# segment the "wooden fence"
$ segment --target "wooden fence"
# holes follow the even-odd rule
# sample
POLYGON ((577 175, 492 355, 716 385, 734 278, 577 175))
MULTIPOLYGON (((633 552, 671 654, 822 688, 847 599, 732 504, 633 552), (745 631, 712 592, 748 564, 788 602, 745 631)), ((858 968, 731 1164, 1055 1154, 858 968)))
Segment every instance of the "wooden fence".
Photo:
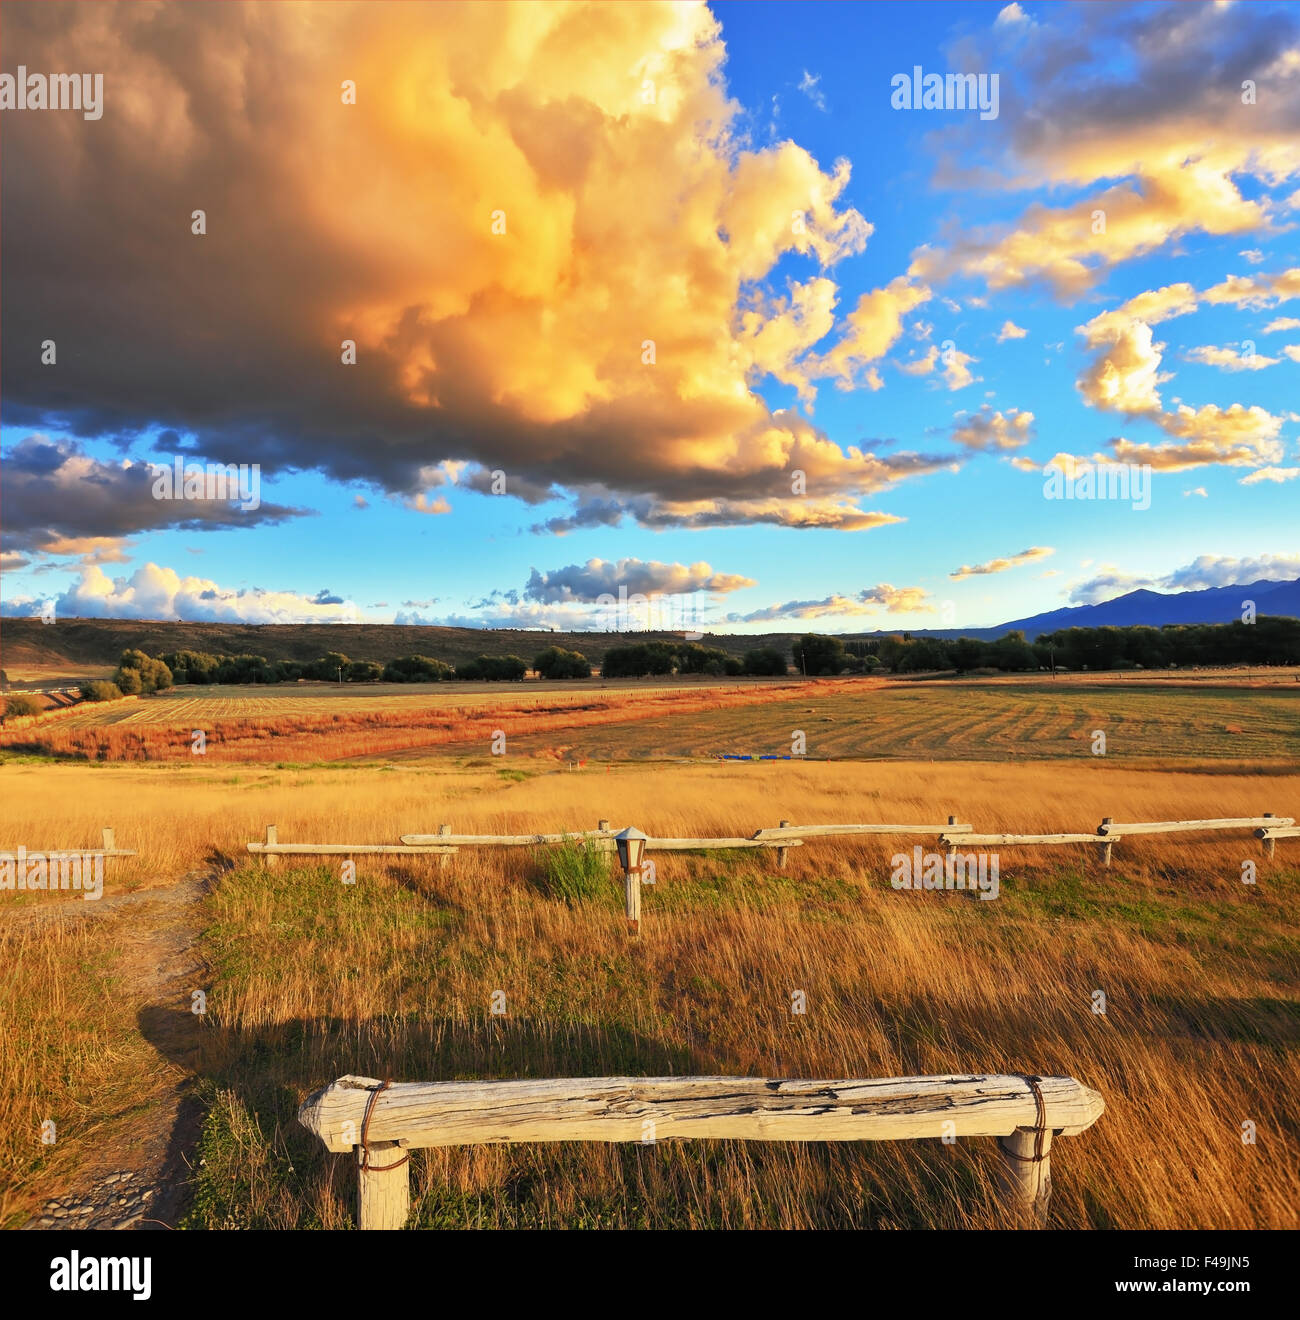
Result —
POLYGON ((409 1150, 453 1145, 567 1141, 636 1142, 701 1139, 828 1141, 997 1138, 1002 1158, 1000 1165, 1009 1221, 1044 1223, 1050 1196, 1050 1153, 1053 1136, 1080 1134, 1105 1111, 1102 1097, 1071 1077, 948 1076, 883 1079, 781 1080, 740 1077, 597 1078, 394 1084, 364 1077, 345 1076, 309 1096, 299 1108, 298 1120, 333 1153, 353 1153, 358 1167, 358 1225, 363 1229, 399 1229, 410 1215, 409 1150))

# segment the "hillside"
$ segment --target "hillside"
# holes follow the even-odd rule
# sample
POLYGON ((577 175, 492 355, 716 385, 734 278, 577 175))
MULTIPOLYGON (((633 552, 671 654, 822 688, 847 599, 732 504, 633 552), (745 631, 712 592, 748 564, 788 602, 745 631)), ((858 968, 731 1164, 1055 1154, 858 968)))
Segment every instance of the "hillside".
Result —
MULTIPOLYGON (((268 625, 92 619, 69 619, 45 626, 39 619, 6 619, 0 622, 0 666, 15 682, 29 676, 78 675, 93 667, 113 669, 123 649, 137 648, 151 655, 183 649, 219 654, 258 654, 270 660, 309 661, 333 650, 352 658, 385 662, 409 654, 423 654, 456 665, 479 655, 517 654, 529 661, 540 651, 551 645, 579 651, 595 663, 613 646, 653 640, 681 640, 681 633, 565 633, 524 630, 486 630, 427 626, 324 624, 268 625)), ((704 635, 699 643, 740 655, 751 648, 774 645, 788 652, 796 633, 759 635, 704 635)))

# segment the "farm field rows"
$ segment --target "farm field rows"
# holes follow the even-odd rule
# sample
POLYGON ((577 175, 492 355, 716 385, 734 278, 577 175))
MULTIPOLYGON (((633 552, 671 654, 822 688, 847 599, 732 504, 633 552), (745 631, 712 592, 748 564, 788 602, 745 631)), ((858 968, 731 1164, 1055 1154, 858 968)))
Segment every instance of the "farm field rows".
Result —
POLYGON ((801 731, 806 756, 813 759, 1056 759, 1094 756, 1094 733, 1105 733, 1107 758, 1300 761, 1300 686, 1268 688, 1116 685, 1104 680, 1063 684, 1041 677, 1017 682, 941 684, 864 679, 761 681, 747 684, 501 685, 466 692, 446 685, 385 691, 265 689, 255 696, 246 688, 183 689, 134 701, 90 706, 50 724, 0 733, 0 747, 58 758, 192 761, 191 731, 205 730, 208 757, 225 762, 264 761, 305 763, 371 759, 405 761, 487 752, 498 729, 505 734, 509 753, 542 758, 604 761, 705 758, 722 754, 788 755, 801 731))

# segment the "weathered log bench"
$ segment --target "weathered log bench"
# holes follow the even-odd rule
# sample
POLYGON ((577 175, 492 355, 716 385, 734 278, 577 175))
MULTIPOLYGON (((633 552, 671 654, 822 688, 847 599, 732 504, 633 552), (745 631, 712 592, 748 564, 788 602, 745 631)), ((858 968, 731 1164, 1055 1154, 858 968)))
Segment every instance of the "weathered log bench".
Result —
POLYGON ((1102 1097, 1073 1078, 1011 1075, 956 1075, 886 1079, 780 1080, 738 1077, 597 1078, 415 1083, 392 1083, 347 1075, 307 1097, 297 1117, 331 1152, 355 1154, 359 1173, 359 1226, 364 1229, 401 1229, 409 1215, 409 1150, 452 1145, 568 1141, 635 1142, 692 1139, 819 1141, 894 1140, 976 1137, 998 1138, 1009 1218, 1043 1223, 1050 1195, 1050 1150, 1054 1135, 1074 1135, 1090 1127, 1105 1110, 1102 1097))

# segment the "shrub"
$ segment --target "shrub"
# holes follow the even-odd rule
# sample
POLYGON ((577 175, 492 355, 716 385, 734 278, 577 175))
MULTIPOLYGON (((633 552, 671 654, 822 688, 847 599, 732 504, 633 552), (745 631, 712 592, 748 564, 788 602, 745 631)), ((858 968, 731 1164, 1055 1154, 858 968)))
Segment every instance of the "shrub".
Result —
POLYGON ((29 694, 12 694, 6 700, 4 709, 6 717, 14 717, 35 715, 41 712, 42 706, 38 698, 29 694))
POLYGON ((542 679, 590 678, 592 666, 581 653, 553 646, 541 652, 534 659, 533 667, 542 679))
POLYGON ((784 653, 775 647, 765 647, 746 651, 743 662, 743 672, 750 675, 765 676, 785 676, 788 668, 784 653))
POLYGON ((367 682, 379 680, 383 672, 382 668, 378 663, 369 661, 353 661, 343 675, 347 682, 367 682))
POLYGON ((792 649, 795 667, 807 676, 832 676, 838 674, 843 668, 846 655, 844 644, 839 638, 813 634, 806 634, 795 642, 792 649))
POLYGON ((602 893, 611 892, 609 855, 599 851, 586 839, 575 839, 538 849, 535 854, 539 866, 538 887, 546 896, 572 904, 599 897, 602 893))
POLYGON ((136 649, 128 649, 122 653, 114 681, 121 690, 133 694, 141 692, 149 693, 170 688, 173 684, 173 675, 168 666, 160 659, 155 659, 136 649))
POLYGON ((389 661, 383 668, 383 678, 385 682, 407 683, 443 681, 452 678, 455 672, 451 666, 437 659, 413 654, 389 661))
POLYGON ((115 683, 104 681, 93 681, 81 685, 80 694, 83 700, 96 702, 116 700, 122 698, 123 694, 115 683))
POLYGON ((516 655, 496 656, 480 655, 474 659, 457 666, 455 672, 455 677, 460 680, 515 681, 523 680, 527 672, 527 663, 516 655))

